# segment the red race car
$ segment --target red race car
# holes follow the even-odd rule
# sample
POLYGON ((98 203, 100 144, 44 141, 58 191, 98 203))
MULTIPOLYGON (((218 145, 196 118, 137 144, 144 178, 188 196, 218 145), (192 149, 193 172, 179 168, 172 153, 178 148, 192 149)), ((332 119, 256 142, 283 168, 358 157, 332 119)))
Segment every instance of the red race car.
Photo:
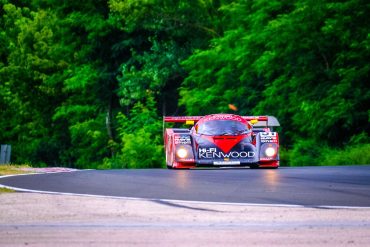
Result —
POLYGON ((217 167, 235 166, 236 167, 248 166, 251 168, 279 168, 279 140, 278 133, 273 131, 273 127, 279 126, 279 122, 275 117, 269 116, 241 116, 230 114, 213 114, 215 115, 199 116, 169 117, 164 117, 164 122, 182 123, 193 126, 190 129, 186 128, 167 128, 164 132, 164 139, 166 158, 166 164, 169 169, 176 168, 217 167))

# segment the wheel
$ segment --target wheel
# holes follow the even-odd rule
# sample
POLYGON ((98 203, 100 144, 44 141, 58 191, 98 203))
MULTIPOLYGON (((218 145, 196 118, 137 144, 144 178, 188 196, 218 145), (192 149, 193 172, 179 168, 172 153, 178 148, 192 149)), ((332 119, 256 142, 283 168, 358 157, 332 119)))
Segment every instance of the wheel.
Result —
POLYGON ((168 169, 172 169, 174 168, 173 165, 173 159, 169 159, 168 155, 169 151, 166 146, 166 165, 168 169))
POLYGON ((258 169, 259 167, 259 165, 257 164, 251 164, 250 167, 250 169, 258 169))

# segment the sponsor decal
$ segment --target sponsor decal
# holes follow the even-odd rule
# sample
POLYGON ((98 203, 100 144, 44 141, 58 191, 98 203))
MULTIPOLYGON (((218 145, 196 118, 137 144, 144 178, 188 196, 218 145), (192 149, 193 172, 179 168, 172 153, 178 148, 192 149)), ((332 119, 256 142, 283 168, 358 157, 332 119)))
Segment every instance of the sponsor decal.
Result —
POLYGON ((262 137, 275 137, 276 139, 277 133, 275 132, 261 132, 260 134, 262 139, 262 137))
POLYGON ((191 141, 190 136, 175 136, 174 140, 175 142, 175 144, 182 144, 186 145, 187 144, 191 144, 191 141))
POLYGON ((260 133, 260 139, 262 143, 277 143, 278 141, 277 137, 277 133, 275 132, 267 132, 265 133, 260 133))
POLYGON ((190 158, 183 158, 179 160, 181 160, 181 162, 194 162, 194 159, 190 158))
POLYGON ((262 157, 261 156, 260 161, 267 161, 274 160, 277 158, 273 157, 262 157))
POLYGON ((199 158, 202 159, 214 159, 218 158, 219 159, 221 158, 225 160, 229 160, 231 158, 251 158, 255 157, 255 152, 251 151, 233 151, 226 153, 219 151, 218 152, 216 148, 199 148, 199 158))
POLYGON ((214 161, 213 164, 216 165, 240 165, 240 161, 214 161))

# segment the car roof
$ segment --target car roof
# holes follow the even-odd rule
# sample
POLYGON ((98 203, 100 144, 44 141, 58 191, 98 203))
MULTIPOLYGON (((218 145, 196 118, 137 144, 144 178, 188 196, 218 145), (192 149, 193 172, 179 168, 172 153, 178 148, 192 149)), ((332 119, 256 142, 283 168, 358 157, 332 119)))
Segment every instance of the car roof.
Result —
POLYGON ((211 115, 207 115, 202 118, 198 121, 198 124, 201 124, 208 121, 221 120, 227 120, 236 121, 240 122, 244 124, 248 124, 248 123, 245 119, 238 115, 230 114, 213 114, 211 115))

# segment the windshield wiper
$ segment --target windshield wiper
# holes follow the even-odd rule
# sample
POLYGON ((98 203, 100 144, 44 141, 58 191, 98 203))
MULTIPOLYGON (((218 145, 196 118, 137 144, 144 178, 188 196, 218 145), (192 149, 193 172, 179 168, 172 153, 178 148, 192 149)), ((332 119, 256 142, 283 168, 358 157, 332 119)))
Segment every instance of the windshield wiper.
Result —
POLYGON ((237 130, 239 131, 235 131, 235 134, 239 135, 240 134, 247 134, 248 132, 248 130, 237 130))
POLYGON ((226 133, 217 134, 221 136, 226 135, 236 135, 234 133, 224 132, 226 133))

